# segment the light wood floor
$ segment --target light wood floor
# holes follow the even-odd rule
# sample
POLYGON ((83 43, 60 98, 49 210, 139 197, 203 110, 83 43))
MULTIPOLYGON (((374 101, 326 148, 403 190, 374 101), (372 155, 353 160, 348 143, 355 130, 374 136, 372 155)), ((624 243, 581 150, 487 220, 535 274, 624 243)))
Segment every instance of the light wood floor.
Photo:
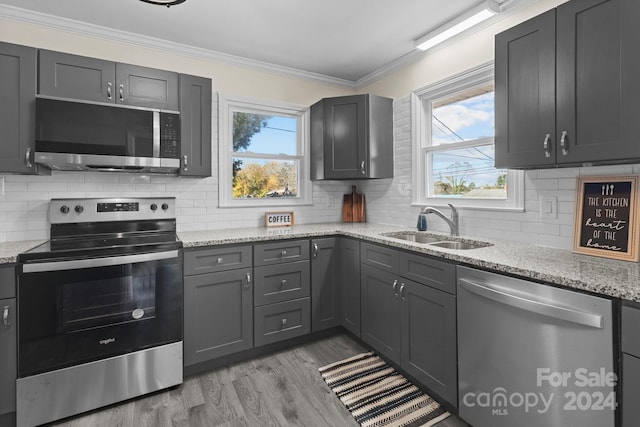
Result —
MULTIPOLYGON (((150 427, 217 426, 231 427, 240 426, 323 426, 359 426, 319 376, 317 368, 368 350, 345 335, 338 335, 325 339, 188 378, 182 385, 174 389, 157 393, 59 422, 50 425, 63 427, 122 426, 150 427)), ((452 416, 437 425, 439 427, 469 427, 465 423, 452 416)))

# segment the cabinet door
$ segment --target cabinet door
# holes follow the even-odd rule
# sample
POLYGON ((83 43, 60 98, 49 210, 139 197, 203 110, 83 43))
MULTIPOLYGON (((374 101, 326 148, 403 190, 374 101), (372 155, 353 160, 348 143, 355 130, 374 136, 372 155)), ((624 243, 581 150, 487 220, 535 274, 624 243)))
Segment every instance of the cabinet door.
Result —
POLYGON ((39 50, 38 94, 82 100, 111 103, 115 102, 117 91, 115 85, 115 62, 58 52, 45 50, 39 50))
POLYGON ((0 100, 0 129, 2 129, 2 141, 0 145, 0 172, 21 173, 36 173, 35 165, 31 160, 31 154, 34 148, 35 140, 35 105, 36 83, 36 50, 33 48, 5 43, 0 43, 0 100))
POLYGON ((311 299, 312 307, 312 332, 326 329, 340 325, 341 321, 340 299, 341 293, 340 282, 338 279, 338 253, 337 238, 331 238, 313 239, 311 242, 311 283, 312 295, 311 299))
POLYGON ((192 176, 207 177, 211 176, 212 158, 212 132, 211 128, 212 122, 212 86, 211 79, 181 74, 180 81, 181 151, 181 163, 180 176, 192 176))
POLYGON ((251 348, 253 344, 253 292, 251 282, 251 268, 224 272, 185 277, 184 302, 185 323, 184 332, 184 348, 185 366, 190 365, 251 348))
POLYGON ((401 365, 403 369, 452 405, 457 406, 457 357, 456 334, 456 300, 454 296, 415 282, 403 280, 400 286, 399 292, 402 303, 402 321, 401 328, 402 356, 401 365))
POLYGON ((555 113, 555 35, 556 21, 555 10, 551 10, 497 35, 495 41, 495 149, 495 167, 518 167, 551 165, 555 163, 556 130, 555 113))
POLYGON ((179 81, 178 74, 173 72, 128 64, 116 63, 116 75, 117 91, 116 102, 120 104, 175 111, 179 111, 179 81))
POLYGON ((324 99, 324 157, 325 179, 343 179, 366 178, 368 169, 367 160, 367 104, 365 95, 357 95, 324 99))
POLYGON ((359 337, 361 336, 360 328, 361 308, 360 285, 360 243, 356 240, 345 238, 341 238, 339 255, 340 259, 339 265, 340 269, 339 281, 342 287, 342 325, 353 334, 359 337))
POLYGON ((637 101, 640 91, 640 86, 637 81, 640 70, 640 61, 637 56, 640 45, 637 34, 637 24, 640 19, 640 3, 636 0, 582 0, 569 2, 558 7, 557 48, 557 138, 564 139, 565 149, 558 148, 557 163, 570 163, 628 159, 640 157, 640 147, 637 143, 638 135, 637 120, 640 110, 637 101))
POLYGON ((16 399, 17 357, 16 314, 16 298, 0 299, 0 397, 0 416, 9 413, 16 411, 16 399))
POLYGON ((630 355, 623 353, 622 364, 622 427, 627 427, 636 426, 640 417, 640 359, 630 355))
POLYGON ((400 331, 400 305, 397 294, 400 284, 396 275, 362 263, 361 270, 361 307, 362 311, 361 324, 361 338, 379 352, 394 361, 400 363, 401 342, 400 331))

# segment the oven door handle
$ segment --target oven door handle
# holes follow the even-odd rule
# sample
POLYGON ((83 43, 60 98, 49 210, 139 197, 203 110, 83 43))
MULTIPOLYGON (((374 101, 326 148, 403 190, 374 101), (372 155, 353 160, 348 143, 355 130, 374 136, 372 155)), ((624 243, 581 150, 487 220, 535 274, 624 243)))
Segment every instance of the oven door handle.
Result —
POLYGON ((137 254, 120 256, 107 257, 77 260, 60 261, 26 264, 23 265, 23 273, 30 273, 60 271, 87 268, 93 268, 128 264, 175 258, 178 258, 178 250, 161 252, 137 254))

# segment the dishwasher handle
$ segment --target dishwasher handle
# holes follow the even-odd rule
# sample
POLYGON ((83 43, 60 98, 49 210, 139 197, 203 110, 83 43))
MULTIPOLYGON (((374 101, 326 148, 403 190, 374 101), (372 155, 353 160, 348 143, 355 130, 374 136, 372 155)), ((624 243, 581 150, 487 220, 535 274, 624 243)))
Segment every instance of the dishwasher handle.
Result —
POLYGON ((601 329, 603 328, 603 317, 599 315, 584 312, 565 307, 553 305, 546 302, 538 301, 507 293, 502 290, 495 289, 488 285, 476 283, 459 277, 458 281, 460 286, 466 290, 472 293, 503 304, 519 308, 527 311, 581 325, 601 329))

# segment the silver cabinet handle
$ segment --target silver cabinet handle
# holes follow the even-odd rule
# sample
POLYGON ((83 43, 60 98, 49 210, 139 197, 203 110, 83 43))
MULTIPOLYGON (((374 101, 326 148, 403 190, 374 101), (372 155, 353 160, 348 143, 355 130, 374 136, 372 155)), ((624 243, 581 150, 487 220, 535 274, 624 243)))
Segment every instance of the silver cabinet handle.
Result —
POLYGON ((404 288, 405 290, 405 285, 406 284, 402 283, 399 290, 400 296, 402 301, 406 300, 405 299, 404 288))
POLYGON ((470 292, 488 299, 510 306, 534 313, 549 317, 599 329, 603 329, 603 317, 599 315, 584 312, 576 310, 570 307, 556 306, 543 301, 538 301, 534 299, 529 299, 519 295, 512 295, 500 289, 496 289, 486 284, 480 284, 464 279, 459 279, 458 282, 461 287, 470 292))
POLYGON ((119 86, 119 98, 120 102, 124 102, 124 86, 125 85, 121 84, 119 86))
POLYGON ((317 243, 314 243, 313 246, 313 257, 314 259, 317 258, 318 254, 319 248, 317 243))
POLYGON ((397 297, 398 295, 397 290, 398 280, 394 280, 393 285, 392 287, 394 296, 397 297))
POLYGON ((218 264, 222 264, 224 260, 222 259, 224 258, 221 257, 217 258, 217 262, 218 264))
POLYGON ((31 148, 27 148, 25 155, 25 160, 26 166, 30 168, 34 166, 33 165, 31 161, 31 154, 32 150, 31 148))
POLYGON ((560 146, 562 151, 562 155, 565 156, 569 154, 568 148, 567 136, 568 138, 568 132, 566 131, 562 131, 560 143, 560 146))
POLYGON ((183 157, 183 170, 186 171, 188 170, 188 157, 189 156, 185 155, 183 157))
POLYGON ((252 276, 251 278, 251 273, 247 272, 246 275, 246 280, 245 289, 248 290, 249 290, 251 286, 252 276))
POLYGON ((360 170, 361 168, 361 174, 364 175, 366 174, 365 165, 365 161, 361 161, 360 170))
POLYGON ((282 288, 286 287, 287 281, 288 280, 284 279, 282 280, 281 281, 281 286, 282 288))
POLYGON ((10 306, 4 306, 3 311, 3 317, 2 315, 3 320, 3 324, 5 328, 10 328, 11 326, 11 324, 9 318, 10 310, 10 306))
POLYGON ((287 252, 288 251, 284 250, 282 251, 281 252, 281 257, 285 257, 287 256, 287 252))
POLYGON ((107 97, 110 101, 112 98, 112 84, 113 83, 109 82, 107 84, 107 97))
POLYGON ((548 133, 547 133, 544 140, 543 145, 545 153, 545 157, 547 158, 551 157, 551 135, 548 133))
POLYGON ((281 321, 282 327, 284 327, 287 323, 287 319, 285 318, 284 317, 281 321))

